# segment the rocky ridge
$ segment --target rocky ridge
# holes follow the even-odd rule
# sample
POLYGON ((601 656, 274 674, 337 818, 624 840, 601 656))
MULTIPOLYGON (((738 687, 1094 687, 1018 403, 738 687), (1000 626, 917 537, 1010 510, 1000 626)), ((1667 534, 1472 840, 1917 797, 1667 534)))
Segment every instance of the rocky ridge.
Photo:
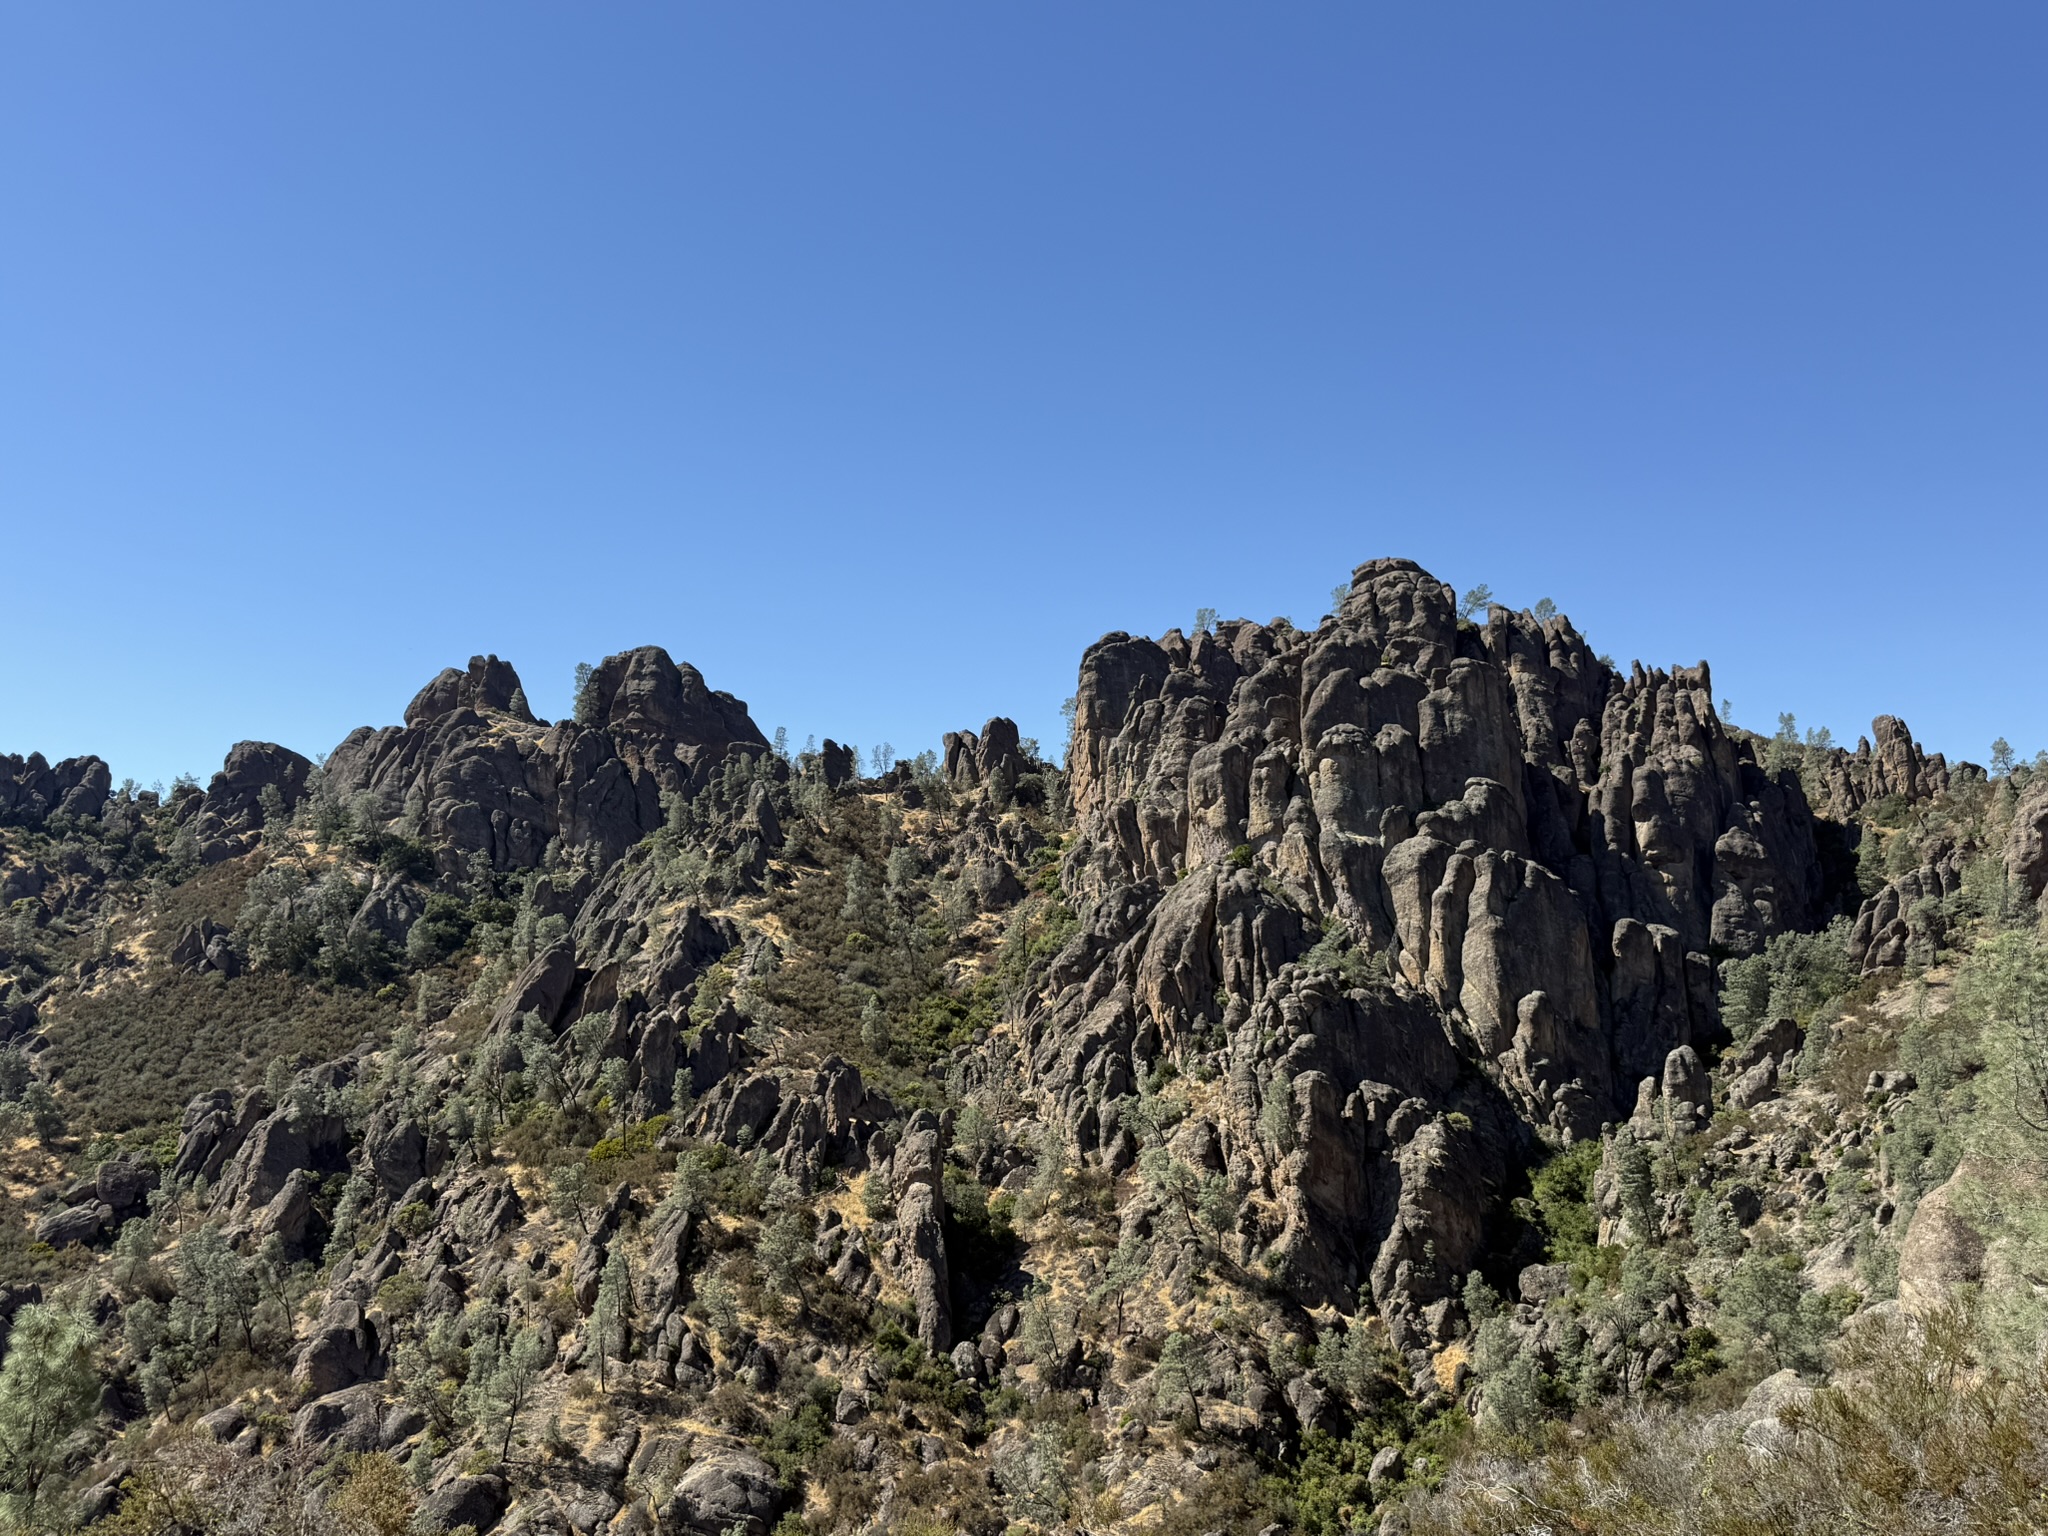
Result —
MULTIPOLYGON (((1519 1211, 1532 1166, 1597 1152, 1586 1196, 1611 1242, 1652 1241, 1625 1194, 1631 1146, 1677 1155, 1725 1105, 1762 1121, 1706 1154, 1715 1170, 1819 1168, 1854 1143, 1798 1084, 1805 1031, 1789 1019, 1731 1039, 1718 970, 1836 918, 1825 851, 1857 813, 1948 797, 1954 776, 1889 717, 1856 753, 1834 753, 1815 801, 1716 714, 1707 666, 1613 671, 1568 623, 1495 607, 1468 623, 1450 589, 1408 561, 1375 560, 1317 631, 1233 621, 1187 635, 1105 637, 1083 656, 1066 771, 1032 758, 1007 719, 946 736, 943 759, 864 779, 849 748, 783 758, 736 700, 650 646, 593 668, 574 722, 538 721, 510 664, 483 656, 426 684, 395 727, 356 730, 319 767, 281 746, 239 743, 211 784, 151 805, 112 795, 104 763, 0 759, 8 818, 159 816, 165 839, 261 895, 149 938, 167 967, 227 989, 335 954, 339 984, 409 990, 405 1033, 194 1098, 162 1162, 120 1158, 48 1195, 35 1234, 53 1249, 102 1254, 139 1218, 166 1244, 160 1287, 201 1232, 304 1288, 274 1329, 290 1390, 205 1411, 204 1433, 250 1457, 385 1452, 415 1468, 430 1529, 760 1531, 797 1514, 821 1529, 883 1527, 930 1499, 971 1527, 1037 1431, 993 1417, 1002 1392, 1126 1416, 1166 1392, 1158 1333, 1107 1326, 1104 1296, 1150 1285, 1174 1317, 1226 1302, 1318 1344, 1309 1371, 1244 1346, 1174 1370, 1199 1431, 1269 1459, 1370 1416, 1483 1405, 1458 1359, 1476 1325, 1468 1277, 1504 1265, 1520 1275, 1513 1347, 1552 1372, 1590 1349, 1544 1309, 1571 1286, 1519 1211), (559 1422, 611 1358, 637 1394, 630 1421, 518 1465, 451 1454, 492 1419, 475 1394, 531 1336, 539 1398, 559 1422), (763 1404, 822 1434, 843 1489, 772 1450, 763 1404), (1091 1253, 1090 1226, 1144 1281, 1091 1253)), ((1924 852, 1862 904, 1845 962, 1875 975, 1905 963, 1917 912, 1960 891, 1969 839, 1924 852)), ((1676 1304, 1593 1351, 1605 1371, 1643 1391, 1686 1359, 1689 1313, 1676 1304)), ((1127 1512, 1192 1495, 1145 1437, 1090 1460, 1127 1512)), ((198 1396, 116 1341, 117 1423, 197 1416, 198 1396)), ((2045 817, 2030 791, 2002 847, 2011 882, 2038 895, 2045 817)), ((62 1031, 68 994, 46 981, 27 1006, 62 1031)), ((1370 1456, 1372 1488, 1403 1477, 1400 1454, 1370 1456)))

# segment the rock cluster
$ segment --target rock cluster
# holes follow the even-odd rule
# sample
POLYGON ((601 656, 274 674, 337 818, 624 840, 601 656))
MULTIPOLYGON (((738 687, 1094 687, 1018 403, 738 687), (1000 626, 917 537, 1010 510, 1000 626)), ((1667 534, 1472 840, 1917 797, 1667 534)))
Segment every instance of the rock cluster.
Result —
POLYGON ((66 759, 53 766, 38 752, 24 757, 0 753, 0 820, 39 828, 51 814, 97 819, 105 806, 113 783, 108 764, 94 755, 66 759))
POLYGON ((1113 1103, 1186 1043, 1229 1035, 1238 1120, 1219 1129, 1225 1163, 1271 1195, 1273 1216, 1246 1219, 1253 1248, 1272 1243, 1304 1293, 1342 1301, 1367 1282, 1398 1337, 1420 1337, 1414 1311, 1459 1278, 1481 1241, 1481 1217, 1531 1125, 1583 1137, 1631 1110, 1639 1084, 1717 1026, 1711 952, 1751 953, 1772 933, 1815 921, 1823 890, 1812 815, 1793 777, 1768 775, 1716 716, 1707 667, 1610 671, 1565 620, 1491 609, 1483 626, 1460 622, 1451 589, 1408 561, 1362 565, 1338 614, 1314 634, 1242 622, 1153 641, 1116 633, 1089 649, 1081 668, 1070 770, 1077 835, 1063 878, 1093 919, 1054 966, 1030 1064, 1084 1152, 1116 1156, 1113 1103), (1319 938, 1341 972, 1317 974, 1304 959, 1319 938), (1282 1143, 1244 1128, 1277 1122, 1293 1127, 1282 1143))
POLYGON ((693 666, 678 665, 657 646, 608 657, 592 674, 583 702, 590 721, 543 725, 532 717, 513 669, 493 656, 473 659, 467 672, 444 671, 414 698, 402 726, 357 730, 335 749, 327 764, 327 791, 350 807, 366 804, 375 820, 417 828, 453 873, 478 853, 499 870, 536 868, 552 844, 588 852, 602 867, 663 823, 662 795, 695 796, 729 760, 767 756, 769 745, 736 697, 710 689, 693 666))
POLYGON ((1937 905, 1959 893, 1968 850, 1950 843, 1938 843, 1923 864, 1886 883, 1860 906, 1847 946, 1851 966, 1865 974, 1902 966, 1916 936, 1927 943, 1938 937, 1945 923, 1937 905))
POLYGON ((1830 755, 1826 771, 1825 812, 1834 819, 1844 821, 1867 806, 1892 796, 1908 802, 1930 799, 1949 789, 1950 771, 1943 755, 1924 753, 1903 722, 1892 716, 1879 716, 1873 723, 1876 747, 1868 737, 1860 739, 1854 753, 1837 748, 1830 755))
POLYGON ((313 766, 304 756, 271 742, 243 741, 231 748, 220 771, 214 775, 203 795, 188 797, 178 805, 178 821, 190 823, 196 836, 202 862, 212 864, 250 852, 257 844, 267 820, 266 802, 280 814, 288 817, 302 801, 313 766))
POLYGON ((959 789, 989 788, 998 803, 1006 803, 1024 767, 1017 724, 1005 717, 990 718, 979 735, 971 731, 949 732, 944 735, 944 772, 947 780, 959 789))

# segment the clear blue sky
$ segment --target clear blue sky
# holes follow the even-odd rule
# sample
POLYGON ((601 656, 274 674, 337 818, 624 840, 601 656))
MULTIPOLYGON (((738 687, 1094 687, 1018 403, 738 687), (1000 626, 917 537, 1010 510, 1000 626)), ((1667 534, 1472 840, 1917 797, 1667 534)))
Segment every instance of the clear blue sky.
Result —
POLYGON ((760 724, 912 750, 1000 711, 1051 741, 1083 646, 1109 629, 1159 633, 1197 608, 1313 623, 1356 561, 1398 553, 1521 605, 1548 594, 1621 661, 1711 661, 1740 722, 1769 728, 1782 708, 1851 740, 1877 711, 1901 713, 1931 746, 1984 761, 1993 735, 2048 748, 2041 591, 2048 531, 2048 7, 2021 5, 483 4, 13 4, 0 27, 0 751, 98 752, 139 780, 207 772, 244 735, 324 751, 354 725, 390 723, 434 670, 492 650, 516 663, 540 712, 565 712, 575 662, 654 641, 749 701, 760 724))

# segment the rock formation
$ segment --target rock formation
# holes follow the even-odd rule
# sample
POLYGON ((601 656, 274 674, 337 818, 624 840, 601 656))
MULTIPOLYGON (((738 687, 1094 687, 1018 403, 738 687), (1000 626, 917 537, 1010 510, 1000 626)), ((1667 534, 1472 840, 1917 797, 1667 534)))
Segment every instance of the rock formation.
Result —
POLYGON ((737 698, 709 689, 694 667, 677 665, 657 646, 611 656, 595 670, 586 693, 591 722, 542 725, 532 717, 513 668, 493 657, 473 658, 467 673, 445 670, 415 697, 401 726, 355 731, 335 749, 326 766, 326 792, 386 824, 415 826, 453 872, 475 853, 502 871, 539 867, 551 843, 585 852, 606 865, 663 822, 662 795, 692 798, 728 761, 766 757, 768 744, 737 698))
POLYGON ((1054 967, 1032 1066, 1085 1152, 1103 1145, 1103 1106, 1214 1030, 1230 1036, 1235 1118, 1223 1131, 1227 1158, 1256 1170, 1275 1207, 1255 1223, 1254 1245, 1274 1241, 1304 1293, 1342 1302, 1366 1281, 1398 1329, 1463 1274, 1483 1238, 1483 1213, 1533 1126, 1582 1137, 1630 1111, 1640 1081, 1716 1029, 1712 951, 1749 953, 1772 933, 1817 920, 1821 883, 1812 816, 1794 778, 1769 776, 1715 715, 1707 667, 1610 672, 1562 617, 1543 622, 1495 606, 1482 626, 1460 623, 1452 590, 1406 560, 1362 565, 1338 614, 1314 633, 1237 622, 1154 641, 1113 634, 1082 662, 1071 767, 1077 838, 1064 870, 1069 892, 1097 915, 1054 967), (1341 983, 1306 957, 1318 941, 1346 949, 1364 984, 1341 983), (1277 1094, 1298 1146, 1250 1133, 1277 1094))

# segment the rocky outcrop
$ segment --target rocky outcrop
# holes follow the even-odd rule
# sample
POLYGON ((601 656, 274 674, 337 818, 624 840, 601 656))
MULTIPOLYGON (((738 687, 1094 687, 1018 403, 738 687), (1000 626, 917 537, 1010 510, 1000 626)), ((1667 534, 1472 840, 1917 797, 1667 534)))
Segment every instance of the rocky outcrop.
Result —
POLYGON ((1893 797, 1910 804, 1929 800, 1948 790, 1951 775, 1943 755, 1924 753, 1903 721, 1891 716, 1879 716, 1871 723, 1876 746, 1868 736, 1860 739, 1854 753, 1838 747, 1829 754, 1825 771, 1824 809, 1833 819, 1845 821, 1874 802, 1893 797))
POLYGON ((186 1108, 171 1178, 207 1180, 209 1206, 228 1223, 231 1235, 258 1241, 275 1234, 294 1255, 314 1250, 323 1233, 318 1229, 312 1185, 331 1175, 348 1173, 353 1142, 339 1097, 355 1075, 353 1059, 326 1063, 300 1075, 282 1105, 274 1106, 261 1090, 247 1095, 237 1105, 225 1090, 200 1096, 186 1108))
POLYGON ((1904 965, 1914 941, 1930 946, 1940 938, 1947 924, 1938 904, 1960 893, 1967 851, 1944 840, 1929 849, 1928 861, 1891 881, 1862 903, 1846 946, 1851 967, 1867 974, 1904 965))
POLYGON ((38 752, 24 757, 0 753, 0 821, 40 829, 52 813, 77 818, 98 818, 106 807, 113 780, 108 764, 94 755, 65 759, 53 766, 38 752))
POLYGON ((2016 891, 2023 893, 2028 900, 2037 900, 2048 886, 2048 775, 2033 779, 2021 796, 2009 829, 2004 851, 2006 876, 2016 891))
POLYGON ((423 1532, 452 1531, 465 1528, 483 1533, 495 1527, 510 1501, 510 1490, 504 1479, 494 1474, 458 1476, 430 1491, 422 1501, 414 1520, 414 1528, 423 1532))
POLYGON ((197 974, 218 973, 229 978, 240 973, 242 960, 233 947, 229 930, 209 919, 203 919, 198 923, 186 926, 172 947, 168 958, 174 967, 197 974))
POLYGON ((785 1490, 771 1467, 752 1452, 737 1448, 718 1448, 698 1456, 676 1484, 661 1513, 658 1529, 662 1536, 729 1536, 736 1531, 748 1536, 765 1536, 785 1503, 785 1490))
POLYGON ((1927 1315, 1950 1303, 1958 1288, 1982 1280, 1987 1247, 1985 1237, 1960 1211, 1961 1193, 1971 1171, 1967 1160, 1948 1181, 1921 1198, 1898 1252, 1898 1298, 1908 1311, 1927 1315))
POLYGON ((943 737, 945 778, 957 790, 987 789, 998 803, 1007 803, 1024 768, 1017 724, 1004 717, 990 718, 979 735, 970 731, 948 732, 943 737))
POLYGON ((330 1302, 295 1355, 291 1380, 308 1397, 321 1397, 382 1374, 382 1342, 360 1306, 345 1298, 330 1302))
MULTIPOLYGON (((1294 1146, 1238 1137, 1229 1155, 1276 1192, 1291 1277, 1304 1293, 1341 1301, 1368 1274, 1383 1309, 1399 1315, 1451 1285, 1482 1240, 1483 1213, 1533 1124, 1582 1138, 1628 1113, 1644 1078, 1668 1079, 1667 1063, 1717 1028, 1712 952, 1753 953, 1770 934, 1820 918, 1822 883, 1812 815, 1793 776, 1770 776, 1716 716, 1707 666, 1615 674, 1564 620, 1492 608, 1482 626, 1459 622, 1452 590, 1408 561, 1382 560, 1360 567, 1339 612, 1314 633, 1233 621, 1155 641, 1111 634, 1083 657, 1070 764, 1076 837, 1062 881, 1093 920, 1052 967, 1030 1061, 1083 1151, 1116 1157, 1112 1107, 1153 1064, 1227 1031, 1248 1120, 1278 1094, 1294 1146), (1322 935, 1343 976, 1316 981, 1298 968, 1322 935)), ((1675 1101, 1696 1112, 1706 1077, 1680 1069, 1675 1101)), ((1887 731, 1883 773, 1901 772, 1887 731)))
POLYGON ((1780 1018, 1725 1054, 1720 1065, 1728 1083, 1726 1094, 1729 1105, 1746 1110, 1777 1096, 1782 1082, 1803 1043, 1803 1033, 1793 1019, 1780 1018))
POLYGON ((897 1191, 897 1270, 915 1312, 917 1336, 933 1356, 946 1354, 952 1343, 949 1267, 943 1228, 943 1143, 939 1122, 929 1111, 922 1111, 911 1119, 893 1159, 892 1171, 897 1191))
POLYGON ((551 843, 586 852, 603 866, 663 823, 662 795, 692 798, 734 757, 769 758, 768 744, 736 697, 710 689, 695 668, 677 664, 655 646, 611 656, 593 672, 582 701, 588 720, 544 726, 533 718, 511 665, 490 657, 474 658, 467 673, 445 670, 413 699, 403 726, 358 730, 337 747, 327 763, 327 791, 351 807, 367 805, 378 820, 417 828, 451 874, 480 852, 499 870, 539 867, 551 843))
POLYGON ((243 741, 231 748, 220 771, 214 776, 202 798, 180 807, 193 826, 202 862, 215 863, 246 853, 256 846, 271 810, 288 817, 302 800, 312 768, 310 760, 275 743, 243 741))
POLYGON ((493 655, 472 657, 465 671, 447 667, 418 692, 403 714, 406 726, 417 726, 460 710, 506 715, 525 724, 538 723, 528 707, 522 685, 512 666, 493 655))
POLYGON ((203 1093, 188 1104, 181 1121, 179 1148, 170 1173, 174 1179, 216 1181, 229 1159, 238 1152, 257 1123, 270 1112, 271 1104, 262 1093, 250 1093, 238 1101, 225 1089, 203 1093))

